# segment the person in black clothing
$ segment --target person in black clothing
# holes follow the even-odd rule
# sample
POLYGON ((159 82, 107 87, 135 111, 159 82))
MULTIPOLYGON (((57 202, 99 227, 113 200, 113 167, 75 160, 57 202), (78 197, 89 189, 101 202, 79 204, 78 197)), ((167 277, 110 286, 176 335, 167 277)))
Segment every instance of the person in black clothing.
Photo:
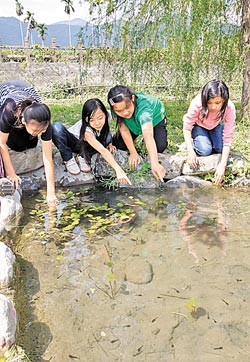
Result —
POLYGON ((50 206, 56 205, 57 201, 55 193, 54 170, 54 165, 52 155, 52 141, 51 114, 48 106, 41 102, 40 96, 29 84, 23 81, 8 81, 0 84, 0 150, 3 161, 6 176, 13 184, 16 189, 21 182, 21 178, 16 174, 12 163, 8 149, 21 152, 27 149, 36 147, 38 142, 38 136, 41 136, 43 157, 45 171, 47 182, 47 201, 50 206))

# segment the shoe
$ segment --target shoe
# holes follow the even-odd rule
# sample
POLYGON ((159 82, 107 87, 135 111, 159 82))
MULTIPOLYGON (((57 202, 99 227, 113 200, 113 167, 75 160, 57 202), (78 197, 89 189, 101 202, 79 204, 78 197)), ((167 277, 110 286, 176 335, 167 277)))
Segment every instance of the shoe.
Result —
POLYGON ((2 177, 4 178, 0 178, 0 196, 12 196, 15 192, 15 188, 12 182, 6 178, 2 177))
POLYGON ((79 167, 74 157, 72 158, 68 161, 65 162, 65 165, 68 172, 73 175, 77 175, 81 172, 79 167))
POLYGON ((79 166, 81 171, 87 173, 91 171, 91 167, 90 166, 82 156, 78 156, 77 159, 79 166))

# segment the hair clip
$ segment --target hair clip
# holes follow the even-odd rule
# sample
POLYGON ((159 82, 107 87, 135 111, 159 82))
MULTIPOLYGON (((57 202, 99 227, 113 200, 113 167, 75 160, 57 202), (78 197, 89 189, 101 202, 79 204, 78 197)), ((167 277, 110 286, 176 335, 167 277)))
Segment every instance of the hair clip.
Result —
POLYGON ((121 97, 122 101, 123 100, 125 99, 125 95, 122 93, 120 93, 110 98, 108 99, 110 100, 108 100, 111 106, 115 105, 113 104, 120 102, 118 101, 119 102, 114 102, 114 99, 120 97, 121 97))

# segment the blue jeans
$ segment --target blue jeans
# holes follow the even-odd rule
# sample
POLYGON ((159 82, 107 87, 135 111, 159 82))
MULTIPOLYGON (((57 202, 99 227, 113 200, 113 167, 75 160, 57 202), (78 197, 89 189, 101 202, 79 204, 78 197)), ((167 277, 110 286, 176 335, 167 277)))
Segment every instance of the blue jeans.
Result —
POLYGON ((224 128, 222 124, 218 124, 214 129, 210 130, 204 128, 200 126, 196 125, 193 127, 192 132, 193 146, 196 153, 200 156, 207 156, 212 154, 213 153, 222 153, 223 143, 223 128, 224 128))
POLYGON ((80 140, 67 130, 67 129, 62 123, 58 122, 54 122, 53 124, 52 122, 52 140, 55 145, 58 149, 64 162, 68 161, 73 157, 73 153, 75 153, 79 154, 81 150, 80 140))

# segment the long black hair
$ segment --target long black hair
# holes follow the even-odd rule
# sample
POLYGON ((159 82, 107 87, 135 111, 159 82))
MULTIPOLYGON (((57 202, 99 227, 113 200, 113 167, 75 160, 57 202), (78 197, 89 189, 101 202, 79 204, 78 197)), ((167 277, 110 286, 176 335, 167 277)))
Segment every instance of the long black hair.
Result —
MULTIPOLYGON (((112 109, 115 103, 118 103, 124 101, 122 100, 128 101, 132 100, 134 93, 129 87, 121 85, 117 85, 112 88, 109 91, 107 96, 108 102, 111 108, 112 109)), ((122 123, 123 118, 118 115, 117 116, 117 126, 121 121, 122 123)))
POLYGON ((201 94, 202 110, 202 117, 203 119, 207 117, 208 115, 208 108, 207 104, 209 100, 210 99, 219 96, 224 100, 219 116, 219 118, 223 119, 226 108, 228 104, 229 96, 229 90, 225 83, 223 81, 214 79, 214 80, 209 81, 208 83, 203 86, 201 94))
POLYGON ((82 152, 86 158, 89 163, 92 155, 95 151, 88 143, 88 142, 84 140, 85 136, 86 127, 90 127, 92 129, 95 136, 102 145, 106 146, 106 140, 109 133, 109 129, 108 114, 107 110, 105 106, 99 98, 93 98, 88 100, 83 104, 82 113, 82 123, 80 131, 81 149, 82 152), (98 135, 96 131, 90 124, 91 118, 99 108, 105 115, 105 122, 103 127, 98 135))

